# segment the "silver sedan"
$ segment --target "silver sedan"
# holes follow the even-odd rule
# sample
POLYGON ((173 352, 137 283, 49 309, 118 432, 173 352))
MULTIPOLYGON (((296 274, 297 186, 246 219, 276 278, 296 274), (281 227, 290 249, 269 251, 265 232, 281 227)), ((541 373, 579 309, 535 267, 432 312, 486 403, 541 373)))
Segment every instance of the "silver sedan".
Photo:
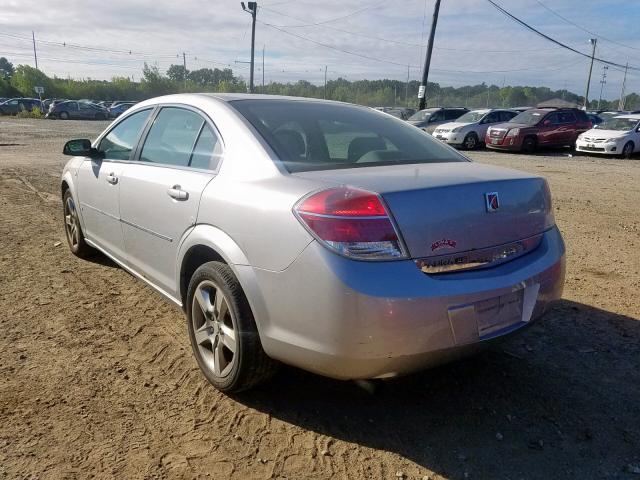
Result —
POLYGON ((131 107, 95 140, 70 140, 63 153, 73 156, 64 168, 61 184, 66 235, 72 253, 84 257, 100 251, 184 310, 194 355, 206 378, 220 390, 230 392, 248 388, 268 378, 280 362, 339 379, 389 378, 458 358, 522 329, 543 315, 550 303, 561 296, 564 280, 564 243, 554 221, 547 181, 531 174, 478 164, 405 122, 363 106, 309 99, 233 94, 181 94, 152 99, 131 107))

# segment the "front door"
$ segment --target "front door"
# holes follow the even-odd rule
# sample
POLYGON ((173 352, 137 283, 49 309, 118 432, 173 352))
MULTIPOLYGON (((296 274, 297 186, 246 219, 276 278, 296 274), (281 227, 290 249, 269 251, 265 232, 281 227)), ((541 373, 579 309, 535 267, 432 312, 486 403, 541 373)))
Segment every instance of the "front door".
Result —
POLYGON ((101 140, 98 149, 104 153, 104 160, 86 158, 78 170, 77 194, 80 205, 80 212, 82 216, 85 237, 112 255, 122 260, 124 257, 122 228, 120 223, 119 196, 120 185, 123 172, 127 164, 122 162, 129 160, 151 110, 144 110, 131 115, 120 122, 101 140))
POLYGON ((196 223, 201 194, 205 187, 215 175, 220 148, 220 143, 214 130, 199 113, 189 109, 176 107, 163 107, 154 120, 140 151, 137 160, 127 165, 120 187, 120 210, 124 235, 124 243, 130 267, 175 299, 179 297, 176 281, 176 268, 178 248, 181 240, 196 223))

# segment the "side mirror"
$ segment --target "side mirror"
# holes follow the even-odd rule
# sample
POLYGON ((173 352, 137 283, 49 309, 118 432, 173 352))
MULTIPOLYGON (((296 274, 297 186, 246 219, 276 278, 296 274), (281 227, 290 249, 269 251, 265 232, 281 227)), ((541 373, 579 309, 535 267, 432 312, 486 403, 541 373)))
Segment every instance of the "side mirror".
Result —
POLYGON ((74 139, 66 142, 63 148, 63 154, 70 156, 82 156, 94 158, 100 158, 102 157, 100 153, 96 148, 92 148, 90 140, 86 139, 74 139))

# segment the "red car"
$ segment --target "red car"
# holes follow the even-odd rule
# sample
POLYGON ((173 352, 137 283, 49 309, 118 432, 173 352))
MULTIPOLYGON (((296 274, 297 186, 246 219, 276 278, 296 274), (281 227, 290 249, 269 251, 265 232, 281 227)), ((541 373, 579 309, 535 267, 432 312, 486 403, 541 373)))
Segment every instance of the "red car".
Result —
POLYGON ((487 148, 500 150, 533 152, 539 147, 546 146, 553 147, 574 146, 578 135, 592 128, 592 123, 584 111, 572 108, 552 109, 531 109, 523 112, 513 118, 509 122, 492 126, 487 130, 485 141, 487 148))

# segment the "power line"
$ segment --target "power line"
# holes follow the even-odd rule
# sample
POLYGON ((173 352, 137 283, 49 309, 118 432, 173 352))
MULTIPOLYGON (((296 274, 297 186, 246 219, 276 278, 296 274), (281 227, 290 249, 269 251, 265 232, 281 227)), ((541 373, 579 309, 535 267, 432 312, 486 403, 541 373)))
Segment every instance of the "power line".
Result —
MULTIPOLYGON (((415 43, 391 39, 352 31, 328 25, 321 24, 316 26, 351 35, 360 37, 404 46, 424 48, 424 37, 423 35, 421 43, 415 43)), ((502 50, 480 49, 468 49, 434 46, 435 49, 439 50, 459 52, 478 53, 517 53, 530 52, 553 51, 557 51, 560 47, 545 49, 536 49, 502 50)), ((280 12, 270 8, 262 7, 261 8, 268 11, 294 20, 303 21, 302 19, 280 12)), ((278 25, 278 27, 283 28, 282 26, 278 25)))
MULTIPOLYGON (((592 56, 580 51, 553 38, 543 33, 527 23, 510 13, 492 0, 487 0, 492 6, 505 15, 526 28, 532 31, 543 38, 553 43, 584 57, 591 59, 592 56)), ((621 64, 595 57, 594 60, 608 65, 624 68, 626 66, 621 64)), ((640 71, 640 67, 634 67, 628 66, 629 69, 640 71)))
MULTIPOLYGON (((407 63, 400 63, 395 61, 383 59, 351 51, 330 45, 302 35, 285 30, 275 25, 260 21, 257 22, 267 26, 268 26, 288 35, 305 40, 320 46, 346 54, 374 61, 398 66, 407 67, 407 63)), ((532 70, 542 70, 538 67, 525 67, 524 68, 484 71, 468 71, 444 69, 433 69, 431 70, 448 73, 476 73, 480 74, 503 73, 532 70)), ((566 67, 566 62, 564 62, 558 67, 561 68, 566 67)), ((418 66, 408 64, 412 68, 422 68, 418 66)))
MULTIPOLYGON (((362 12, 370 9, 375 8, 387 2, 387 0, 384 0, 357 10, 351 12, 345 15, 317 22, 304 24, 300 25, 278 25, 278 27, 285 28, 298 28, 312 26, 322 25, 354 16, 362 12)), ((270 9, 267 7, 260 7, 266 9, 270 9)))
POLYGON ((540 0, 535 0, 538 4, 554 15, 566 22, 589 34, 599 38, 600 40, 604 40, 611 43, 627 48, 640 51, 640 48, 635 47, 624 44, 614 40, 609 39, 599 34, 586 29, 555 11, 544 4, 540 0))

